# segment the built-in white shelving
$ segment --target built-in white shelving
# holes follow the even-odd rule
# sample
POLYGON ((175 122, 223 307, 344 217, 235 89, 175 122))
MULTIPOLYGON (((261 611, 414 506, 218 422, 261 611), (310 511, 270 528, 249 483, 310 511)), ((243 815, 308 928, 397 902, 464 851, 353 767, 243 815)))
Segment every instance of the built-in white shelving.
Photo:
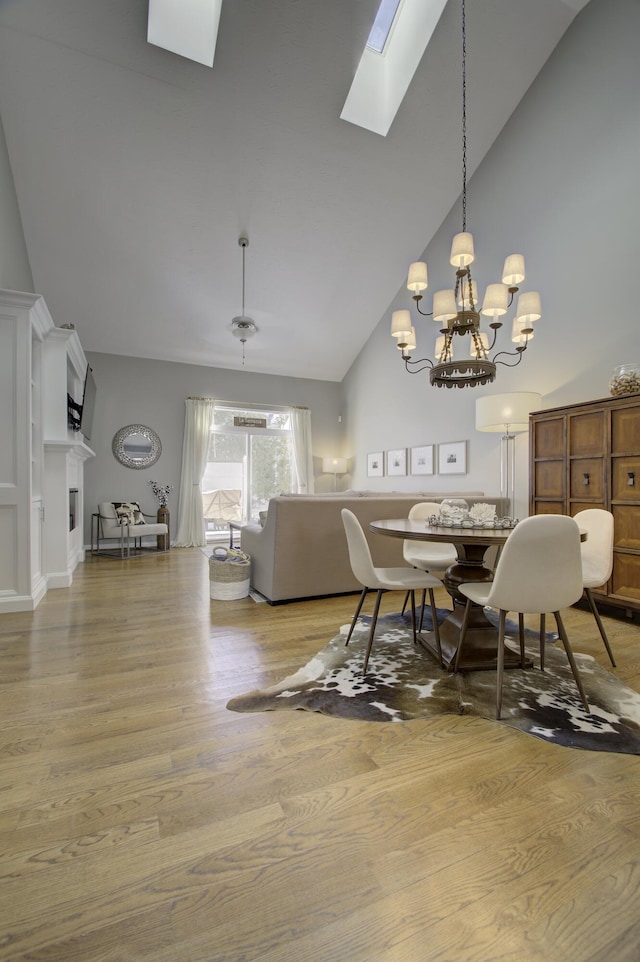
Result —
POLYGON ((67 426, 67 392, 77 398, 84 382, 87 362, 76 331, 56 327, 42 297, 28 293, 0 291, 0 611, 33 610, 49 588, 70 586, 75 566, 84 558, 82 521, 83 513, 84 461, 94 454, 80 435, 67 426), (74 498, 76 527, 70 530, 70 498, 74 498))

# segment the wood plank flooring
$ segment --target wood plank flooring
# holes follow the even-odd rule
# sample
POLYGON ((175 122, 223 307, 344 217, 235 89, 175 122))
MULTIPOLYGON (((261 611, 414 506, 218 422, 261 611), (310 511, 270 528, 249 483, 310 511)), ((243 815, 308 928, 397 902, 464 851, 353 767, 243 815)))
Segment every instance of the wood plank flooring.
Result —
MULTIPOLYGON (((90 558, 77 568, 71 589, 50 591, 34 613, 0 614, 0 962, 442 962, 637 962, 640 958, 640 757, 562 749, 487 721, 455 716, 398 724, 360 723, 300 712, 236 714, 224 707, 231 696, 275 681, 307 660, 352 617, 356 596, 273 607, 248 600, 210 602, 207 558, 196 548, 123 560, 90 558)), ((640 627, 606 618, 620 678, 640 691, 640 627)), ((610 667, 590 613, 572 609, 565 618, 573 645, 610 667)), ((383 611, 399 610, 403 598, 385 595, 383 611)))

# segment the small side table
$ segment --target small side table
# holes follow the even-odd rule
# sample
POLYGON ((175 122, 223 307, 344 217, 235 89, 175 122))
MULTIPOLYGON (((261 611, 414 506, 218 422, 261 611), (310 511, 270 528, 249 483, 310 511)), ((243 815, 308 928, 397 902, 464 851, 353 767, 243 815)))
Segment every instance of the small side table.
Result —
POLYGON ((234 548, 234 531, 240 532, 243 527, 245 526, 246 522, 230 521, 228 522, 229 530, 229 547, 230 549, 234 548))
POLYGON ((157 551, 165 551, 170 549, 170 514, 169 509, 165 506, 161 505, 158 509, 157 514, 157 522, 167 524, 167 535, 157 535, 157 551))

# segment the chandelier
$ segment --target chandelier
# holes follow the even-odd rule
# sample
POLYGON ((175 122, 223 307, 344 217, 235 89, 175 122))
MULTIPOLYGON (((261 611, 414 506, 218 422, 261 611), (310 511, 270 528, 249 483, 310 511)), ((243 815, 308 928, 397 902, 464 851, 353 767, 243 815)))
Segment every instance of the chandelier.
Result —
POLYGON ((414 261, 409 268, 407 285, 419 315, 432 318, 441 327, 434 348, 435 361, 428 358, 412 361, 411 352, 416 349, 416 334, 409 309, 397 310, 392 313, 391 336, 395 338, 408 372, 414 374, 429 369, 430 384, 440 387, 458 387, 475 386, 494 382, 497 364, 513 367, 520 363, 523 354, 534 335, 533 323, 541 317, 540 294, 534 291, 519 293, 510 336, 515 349, 494 352, 498 332, 525 278, 524 256, 518 253, 506 256, 501 283, 488 284, 481 307, 478 311, 479 291, 471 273, 471 265, 474 261, 473 235, 466 230, 467 187, 466 180, 467 147, 466 130, 466 39, 465 0, 462 0, 462 231, 453 238, 449 263, 456 269, 455 288, 434 292, 432 312, 423 311, 419 306, 428 285, 427 263, 414 261), (480 330, 480 314, 488 319, 489 332, 480 330))
POLYGON ((249 317, 245 315, 245 255, 246 249, 249 245, 249 239, 245 236, 241 236, 237 242, 242 249, 242 311, 241 315, 234 317, 231 323, 231 329, 233 336, 239 339, 242 345, 242 363, 245 364, 245 349, 246 341, 253 337, 257 333, 258 329, 254 321, 249 317))

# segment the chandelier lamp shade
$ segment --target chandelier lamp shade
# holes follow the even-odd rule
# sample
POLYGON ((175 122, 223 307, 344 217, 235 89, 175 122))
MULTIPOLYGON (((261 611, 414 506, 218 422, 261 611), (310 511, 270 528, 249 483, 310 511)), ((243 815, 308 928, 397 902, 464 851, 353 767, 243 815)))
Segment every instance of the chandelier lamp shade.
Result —
POLYGON ((242 310, 241 314, 233 318, 231 324, 231 331, 234 337, 238 338, 242 345, 242 363, 245 364, 245 343, 257 333, 258 329, 254 321, 245 314, 245 259, 246 249, 249 245, 249 239, 245 236, 241 236, 237 242, 242 249, 242 310))
POLYGON ((466 225, 467 199, 466 168, 467 164, 466 119, 466 43, 465 0, 461 0, 462 16, 462 231, 455 235, 451 246, 450 263, 455 270, 454 287, 434 292, 431 312, 423 310, 420 305, 429 284, 427 263, 419 261, 409 265, 407 284, 418 313, 433 320, 439 328, 432 357, 413 360, 412 355, 416 348, 416 334, 410 309, 395 310, 392 315, 391 332, 409 373, 419 373, 428 369, 431 384, 440 387, 472 387, 493 382, 496 376, 497 364, 513 367, 520 363, 525 350, 534 336, 534 324, 541 316, 540 293, 533 291, 518 293, 525 278, 525 263, 523 254, 509 254, 504 261, 501 282, 489 283, 482 301, 476 280, 472 276, 471 265, 475 262, 474 240, 466 225), (515 310, 511 326, 511 350, 498 349, 497 336, 515 302, 515 310), (487 331, 481 330, 481 322, 486 322, 487 331))

